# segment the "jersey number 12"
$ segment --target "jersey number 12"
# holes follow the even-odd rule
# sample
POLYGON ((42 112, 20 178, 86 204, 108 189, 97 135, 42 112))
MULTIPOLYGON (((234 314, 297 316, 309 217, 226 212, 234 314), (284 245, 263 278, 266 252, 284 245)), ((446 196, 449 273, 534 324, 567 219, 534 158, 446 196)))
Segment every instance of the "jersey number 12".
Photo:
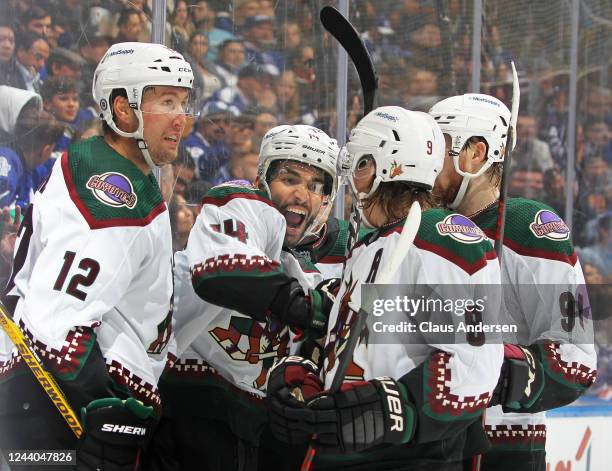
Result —
MULTIPOLYGON (((84 274, 76 274, 72 276, 65 292, 71 295, 82 301, 86 299, 87 293, 79 289, 79 285, 84 287, 88 287, 92 285, 99 274, 100 266, 96 260, 89 258, 83 258, 79 263, 78 268, 87 272, 84 274)), ((67 251, 64 255, 64 262, 57 279, 53 287, 55 291, 62 291, 65 281, 75 259, 76 253, 71 251, 67 251)))

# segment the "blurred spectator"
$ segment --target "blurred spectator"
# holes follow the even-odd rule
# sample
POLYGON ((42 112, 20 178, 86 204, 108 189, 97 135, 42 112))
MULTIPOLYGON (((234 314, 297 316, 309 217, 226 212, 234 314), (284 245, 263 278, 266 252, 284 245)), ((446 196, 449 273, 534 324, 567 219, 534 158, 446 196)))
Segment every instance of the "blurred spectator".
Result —
POLYGON ((114 43, 127 42, 138 42, 143 31, 143 25, 140 11, 133 8, 125 8, 120 13, 117 24, 119 32, 115 39, 114 43))
POLYGON ((190 36, 188 50, 184 55, 186 59, 191 63, 193 69, 195 81, 194 87, 198 96, 198 100, 204 101, 210 97, 217 91, 222 88, 222 80, 217 73, 217 66, 206 58, 208 51, 208 38, 203 32, 197 31, 190 36))
POLYGON ((82 69, 86 63, 84 59, 78 54, 68 49, 57 47, 52 50, 46 62, 46 68, 48 76, 56 76, 78 78, 80 75, 82 69))
POLYGON ((566 196, 565 187, 565 180, 560 170, 556 167, 552 167, 545 172, 543 177, 544 193, 543 200, 550 206, 560 215, 563 217, 565 210, 565 200, 566 196))
POLYGON ((254 116, 248 113, 245 113, 231 120, 230 125, 229 141, 231 150, 231 156, 241 156, 254 150, 258 153, 259 149, 253 149, 252 139, 254 132, 254 124, 255 120, 254 116))
POLYGON ((612 212, 608 212, 599 218, 598 219, 598 231, 596 243, 585 248, 581 249, 581 253, 586 254, 587 258, 591 256, 593 260, 601 259, 601 264, 600 268, 604 271, 602 273, 608 283, 612 280, 612 212))
POLYGON ((277 105, 279 113, 278 118, 280 121, 286 124, 296 124, 302 121, 301 119, 300 100, 297 81, 294 71, 286 70, 281 75, 277 83, 275 88, 278 100, 277 105))
POLYGON ((593 87, 588 90, 585 100, 581 103, 581 107, 579 115, 582 116, 585 121, 600 121, 602 120, 609 124, 612 124, 612 90, 604 87, 593 87))
POLYGON ((174 161, 172 165, 174 180, 173 195, 180 195, 184 196, 187 186, 193 181, 195 174, 195 164, 192 158, 188 154, 184 154, 174 161))
POLYGON ((103 32, 98 26, 92 25, 87 25, 80 34, 79 43, 79 53, 85 62, 81 69, 81 85, 79 94, 81 105, 84 107, 96 105, 93 100, 91 89, 95 69, 112 43, 112 37, 103 32))
POLYGON ((15 205, 25 209, 29 203, 34 191, 40 183, 36 173, 36 167, 45 163, 50 157, 56 142, 65 129, 49 113, 39 110, 35 107, 30 107, 20 112, 15 127, 15 133, 12 142, 3 144, 0 148, 0 207, 11 207, 15 205))
POLYGON ((52 24, 52 17, 50 13, 36 4, 32 4, 23 14, 20 19, 20 24, 23 30, 29 32, 33 33, 39 36, 46 37, 48 34, 52 24))
POLYGON ((252 149, 257 152, 259 151, 263 137, 267 131, 274 127, 278 125, 278 121, 276 117, 272 112, 268 111, 261 111, 256 117, 254 122, 253 135, 251 139, 252 143, 252 149))
POLYGON ((46 39, 32 33, 27 32, 19 35, 16 51, 17 67, 25 83, 25 89, 38 92, 40 88, 40 80, 39 71, 43 68, 50 53, 49 45, 46 39))
POLYGON ((17 88, 26 89, 26 85, 25 80, 18 68, 15 55, 15 32, 11 23, 3 18, 0 21, 0 85, 6 85, 17 88))
POLYGON ((260 14, 246 18, 245 22, 242 29, 242 34, 245 40, 244 44, 246 52, 246 59, 248 63, 254 63, 265 67, 268 73, 277 76, 284 67, 284 62, 282 54, 274 49, 276 46, 276 40, 274 36, 273 23, 273 18, 260 14))
POLYGON ((174 33, 179 35, 183 42, 187 43, 195 30, 195 27, 189 15, 187 3, 185 0, 178 0, 175 4, 174 10, 170 18, 170 22, 174 33))
POLYGON ((409 80, 405 98, 405 102, 407 107, 414 110, 426 111, 438 101, 437 97, 438 91, 438 84, 436 75, 430 70, 424 69, 413 69, 409 74, 409 80))
POLYGON ((528 167, 536 167, 542 171, 546 171, 554 165, 548 144, 537 138, 538 132, 538 125, 537 118, 532 115, 519 115, 517 125, 517 144, 513 153, 512 166, 528 167))
POLYGON ((172 232, 173 246, 173 251, 182 250, 186 247, 189 234, 195 220, 193 213, 189 208, 184 197, 175 193, 172 198, 169 205, 169 212, 170 224, 172 232))
POLYGON ((228 39, 221 43, 219 47, 219 52, 216 64, 217 66, 217 72, 223 80, 223 86, 227 86, 232 87, 236 86, 238 79, 238 73, 240 69, 244 64, 246 55, 244 46, 241 40, 235 39, 228 39))
POLYGON ((220 168, 218 173, 213 181, 213 186, 233 180, 247 180, 253 184, 257 176, 257 169, 259 157, 258 153, 250 151, 241 155, 237 154, 232 155, 228 163, 220 168))
POLYGON ((601 155, 608 164, 612 165, 612 134, 609 126, 604 120, 591 120, 593 121, 588 121, 584 124, 585 142, 585 158, 594 155, 601 155))
POLYGON ((230 32, 215 26, 215 22, 216 14, 215 10, 211 7, 210 2, 201 0, 196 2, 193 8, 193 18, 194 24, 197 30, 203 32, 207 35, 209 42, 209 48, 208 59, 213 61, 217 58, 218 50, 218 46, 225 41, 229 39, 233 39, 234 35, 230 32))
POLYGON ((230 156, 230 148, 228 143, 230 139, 230 120, 238 116, 238 111, 222 102, 209 102, 204 106, 200 118, 194 126, 194 131, 184 142, 186 151, 194 161, 198 178, 209 181, 215 176, 219 168, 226 163, 230 156))
POLYGON ((260 6, 258 0, 234 0, 233 4, 235 11, 235 26, 238 28, 242 28, 245 23, 247 18, 252 17, 258 14, 260 10, 260 6))
POLYGON ((235 108, 241 113, 249 109, 255 108, 258 104, 260 98, 266 90, 269 90, 271 83, 271 78, 264 70, 259 70, 257 66, 253 65, 249 65, 241 69, 238 75, 238 81, 235 87, 225 87, 217 92, 212 96, 211 101, 220 101, 231 107, 235 108))
POLYGON ((202 200, 205 195, 212 186, 211 183, 203 180, 195 180, 190 183, 187 187, 185 192, 185 196, 187 203, 194 214, 195 218, 199 215, 202 205, 202 200))
POLYGON ((297 49, 301 46, 302 40, 302 35, 300 27, 298 23, 289 21, 290 22, 283 23, 280 30, 280 43, 282 46, 282 50, 285 55, 290 52, 297 49))
POLYGON ((522 197, 537 200, 542 200, 544 186, 542 170, 535 166, 530 166, 522 167, 516 166, 512 171, 508 185, 508 194, 512 197, 522 197))

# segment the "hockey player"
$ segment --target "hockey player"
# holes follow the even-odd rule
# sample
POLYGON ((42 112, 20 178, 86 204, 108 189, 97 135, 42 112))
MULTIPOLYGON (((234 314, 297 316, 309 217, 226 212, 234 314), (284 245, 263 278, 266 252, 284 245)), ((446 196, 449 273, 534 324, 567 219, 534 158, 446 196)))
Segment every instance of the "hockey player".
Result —
MULTIPOLYGON (((486 415, 486 431, 493 447, 482 459, 482 470, 540 471, 545 469, 545 446, 546 432, 544 411, 571 403, 583 393, 595 380, 596 359, 589 318, 583 316, 579 305, 574 326, 571 322, 585 283, 580 264, 573 249, 569 229, 557 214, 549 206, 536 201, 516 197, 507 201, 503 255, 502 278, 507 319, 519 327, 516 338, 504 338, 505 357, 498 385, 486 415), (571 308, 573 312, 560 312, 564 305, 571 308), (576 339, 572 344, 568 340, 568 335, 576 339)), ((511 113, 501 101, 491 96, 480 94, 466 94, 445 99, 433 106, 430 112, 445 133, 447 157, 434 189, 441 197, 443 203, 473 220, 491 238, 495 240, 501 167, 511 113)))
POLYGON ((228 182, 211 189, 203 200, 203 207, 190 234, 186 250, 175 255, 175 332, 179 359, 164 374, 160 383, 164 405, 164 420, 157 436, 153 467, 191 469, 202 466, 209 470, 256 469, 259 437, 267 421, 263 400, 267 373, 275 359, 289 354, 290 327, 314 338, 323 337, 331 301, 323 279, 311 262, 297 259, 290 249, 306 240, 317 240, 336 193, 336 163, 339 151, 336 142, 319 129, 305 125, 282 126, 269 129, 262 142, 256 185, 243 181, 228 182), (175 451, 166 449, 171 441, 175 442, 175 451), (178 462, 169 463, 172 455, 178 462))
MULTIPOLYGON (((486 407, 496 382, 502 358, 501 346, 489 343, 476 348, 465 341, 453 344, 432 341, 417 343, 399 338, 392 342, 372 342, 374 331, 367 327, 361 332, 350 333, 363 302, 365 284, 374 282, 395 255, 408 210, 416 199, 423 209, 422 220, 414 243, 392 278, 392 283, 406 286, 421 285, 433 289, 442 284, 455 284, 474 294, 479 283, 499 284, 499 270, 493 249, 482 233, 475 230, 466 219, 445 210, 434 208, 431 189, 443 164, 444 138, 432 118, 426 114, 392 106, 379 108, 366 115, 352 131, 347 148, 353 160, 351 183, 358 198, 363 223, 376 229, 356 245, 348 255, 340 289, 330 315, 324 353, 323 385, 313 364, 298 357, 289 357, 272 368, 268 382, 271 427, 278 439, 288 443, 303 443, 313 437, 315 449, 314 469, 373 469, 450 470, 461 469, 461 460, 468 427, 475 422, 486 407), (347 375, 339 391, 328 391, 341 361, 350 359, 347 375), (359 335, 355 349, 347 352, 347 339, 355 334, 359 335)), ((460 318, 457 311, 442 314, 449 323, 460 318)))
POLYGON ((5 298, 14 319, 63 390, 73 410, 82 417, 84 434, 78 442, 4 333, 0 333, 0 449, 76 449, 78 469, 124 470, 137 468, 141 451, 153 433, 161 401, 156 383, 165 363, 171 320, 172 266, 171 234, 167 209, 151 169, 171 162, 177 157, 179 139, 188 115, 193 76, 188 63, 176 52, 158 44, 120 43, 111 47, 98 65, 93 82, 93 96, 101 108, 105 135, 74 144, 57 162, 48 180, 39 188, 20 228, 11 276, 5 298))

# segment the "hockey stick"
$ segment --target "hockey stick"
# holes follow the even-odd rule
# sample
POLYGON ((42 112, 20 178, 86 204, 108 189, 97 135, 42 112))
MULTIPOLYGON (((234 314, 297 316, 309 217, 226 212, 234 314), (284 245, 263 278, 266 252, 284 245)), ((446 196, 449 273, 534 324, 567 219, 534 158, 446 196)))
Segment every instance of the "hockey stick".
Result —
MULTIPOLYGON (((378 81, 372 59, 362 39, 349 20, 333 7, 325 5, 320 12, 320 20, 325 29, 333 36, 346 51, 354 65, 361 83, 363 98, 363 117, 373 109, 378 85, 378 81)), ((354 202, 349 227, 349 235, 346 247, 345 256, 347 256, 357 239, 361 223, 359 215, 354 202)))
MULTIPOLYGON (((389 284, 399 267, 406 257, 413 244, 417 233, 421 223, 421 217, 422 213, 420 204, 416 200, 412 205, 404 223, 401 233, 394 250, 389 258, 390 262, 383 270, 377 280, 375 280, 376 284, 389 284)), ((331 386, 327 393, 331 394, 337 392, 343 384, 346 372, 351 361, 359 338, 364 327, 368 313, 362 308, 356 313, 357 317, 351 330, 344 349, 343 354, 333 378, 331 386)), ((310 471, 316 451, 313 445, 311 444, 304 459, 300 471, 310 471)))
POLYGON ((324 27, 339 43, 346 51, 351 59, 355 67, 361 83, 363 99, 364 116, 374 108, 374 102, 378 85, 378 81, 371 57, 362 39, 351 23, 336 8, 329 6, 324 6, 320 12, 320 20, 324 27))
POLYGON ((505 156, 503 162, 503 166, 502 177, 500 187, 500 193, 496 226, 495 241, 495 249, 501 267, 503 255, 503 243, 506 211, 507 189, 508 185, 512 153, 513 148, 516 142, 516 126, 518 115, 520 100, 520 87, 514 61, 511 62, 513 77, 513 88, 511 116, 505 146, 505 156))
MULTIPOLYGON (((515 66, 513 60, 511 62, 513 77, 513 88, 511 116, 505 145, 505 154, 503 162, 502 177, 500 187, 500 195, 498 205, 498 211, 496 224, 495 241, 495 249, 501 268, 503 256, 503 242, 505 225, 506 209, 507 189, 512 153, 513 148, 516 142, 516 125, 520 101, 520 87, 515 66)), ((481 467, 482 453, 474 456, 472 467, 473 471, 480 471, 481 467)), ((486 418, 486 410, 483 410, 481 422, 484 429, 486 418)))
POLYGON ((12 320, 4 304, 0 301, 0 324, 18 350, 23 360, 30 369, 52 402, 58 410, 70 428, 77 438, 81 437, 83 430, 79 420, 69 404, 63 392, 53 377, 43 366, 41 361, 33 350, 28 340, 20 329, 12 320))

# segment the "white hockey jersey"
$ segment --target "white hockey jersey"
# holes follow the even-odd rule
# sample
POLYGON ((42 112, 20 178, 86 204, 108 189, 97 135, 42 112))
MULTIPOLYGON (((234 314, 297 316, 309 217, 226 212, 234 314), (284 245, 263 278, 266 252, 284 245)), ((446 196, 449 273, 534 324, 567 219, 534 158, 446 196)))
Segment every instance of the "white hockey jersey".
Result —
MULTIPOLYGON (((167 345, 171 332, 172 260, 171 233, 167 209, 153 174, 145 175, 130 161, 118 154, 99 137, 75 144, 56 162, 49 179, 36 193, 18 234, 12 275, 5 299, 14 311, 13 318, 30 340, 48 368, 59 380, 75 411, 95 398, 130 395, 153 407, 161 406, 157 383, 166 361, 167 345)), ((7 336, 2 332, 0 336, 0 382, 4 386, 26 368, 7 336)))
MULTIPOLYGON (((345 381, 369 380, 381 376, 389 376, 402 381, 407 387, 418 412, 415 438, 412 443, 422 443, 440 440, 459 433, 480 415, 487 405, 498 378, 503 355, 501 343, 485 343, 479 346, 470 345, 462 332, 463 341, 440 343, 433 341, 413 343, 401 335, 374 340, 376 328, 368 321, 360 336, 346 372, 345 381)), ((416 284, 438 290, 440 285, 454 285, 460 287, 471 297, 475 297, 479 285, 500 285, 500 276, 498 263, 492 247, 482 232, 467 218, 439 209, 429 209, 422 214, 422 221, 414 244, 396 272, 392 283, 409 287, 416 284)), ((324 371, 325 387, 330 388, 339 363, 344 359, 346 342, 362 305, 365 284, 376 283, 376 278, 395 254, 394 250, 401 234, 404 220, 383 227, 367 235, 356 245, 347 259, 342 285, 331 313, 324 352, 324 371)), ((499 309, 499 295, 492 297, 486 308, 494 312, 499 309)), ((455 312, 450 312, 445 316, 455 324, 462 318, 455 312)), ((426 333, 423 338, 437 338, 426 333)), ((408 321, 409 313, 403 317, 408 321)))
POLYGON ((305 292, 323 279, 313 266, 303 267, 291 253, 282 250, 286 223, 284 218, 262 191, 235 181, 212 188, 204 199, 202 209, 190 234, 186 250, 175 253, 175 331, 178 358, 165 377, 172 380, 201 381, 202 385, 226 380, 234 387, 256 397, 264 397, 266 376, 275 359, 289 354, 290 329, 265 315, 279 288, 291 278, 297 278, 305 292))
MULTIPOLYGON (((582 314, 588 312, 588 297, 581 267, 573 248, 568 227, 550 207, 538 202, 521 198, 507 200, 502 276, 506 316, 519 326, 518 336, 504 338, 506 342, 528 346, 544 376, 543 388, 535 403, 521 409, 521 413, 504 413, 501 406, 488 409, 486 417, 486 431, 493 445, 492 451, 504 451, 499 456, 506 460, 510 451, 544 451, 546 435, 545 416, 543 411, 569 404, 582 394, 594 382, 596 375, 596 354, 593 343, 592 316, 582 314)), ((497 214, 497 205, 474 218, 474 222, 490 237, 494 239, 497 214)))

